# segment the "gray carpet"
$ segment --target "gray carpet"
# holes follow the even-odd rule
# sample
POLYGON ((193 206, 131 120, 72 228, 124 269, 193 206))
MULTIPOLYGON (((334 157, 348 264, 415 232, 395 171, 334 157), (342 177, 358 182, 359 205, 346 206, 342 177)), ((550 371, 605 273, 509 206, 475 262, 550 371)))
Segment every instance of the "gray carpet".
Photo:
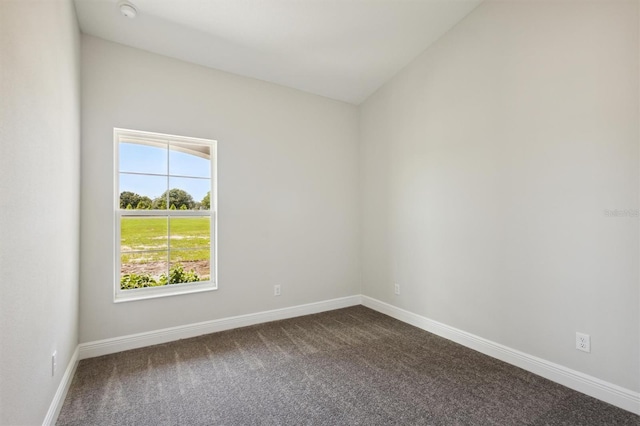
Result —
POLYGON ((58 419, 57 425, 640 425, 640 417, 358 305, 350 308, 228 331, 81 361, 58 419))

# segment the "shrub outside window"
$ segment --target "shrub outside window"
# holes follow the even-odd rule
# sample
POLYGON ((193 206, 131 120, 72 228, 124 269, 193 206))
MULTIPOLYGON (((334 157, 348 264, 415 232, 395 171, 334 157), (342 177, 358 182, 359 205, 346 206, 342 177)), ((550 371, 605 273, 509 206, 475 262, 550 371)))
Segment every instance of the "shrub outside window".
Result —
POLYGON ((116 169, 115 178, 115 245, 116 249, 115 298, 116 302, 211 290, 217 289, 216 222, 216 141, 115 128, 114 132, 116 169))

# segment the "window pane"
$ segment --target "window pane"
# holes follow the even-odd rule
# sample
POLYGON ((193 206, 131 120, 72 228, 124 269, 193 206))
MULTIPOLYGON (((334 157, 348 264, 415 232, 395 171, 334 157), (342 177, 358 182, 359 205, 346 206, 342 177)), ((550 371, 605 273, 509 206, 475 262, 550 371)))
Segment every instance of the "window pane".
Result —
POLYGON ((121 258, 120 288, 124 290, 129 289, 158 286, 163 284, 162 276, 166 277, 168 269, 168 252, 164 251, 160 252, 122 253, 121 258))
POLYGON ((121 217, 121 253, 134 251, 155 250, 168 250, 168 217, 121 217))
POLYGON ((171 250, 178 249, 195 249, 208 251, 210 246, 210 227, 211 225, 210 217, 170 217, 170 246, 171 250))
POLYGON ((157 176, 133 175, 125 173, 120 173, 119 178, 120 204, 121 209, 166 209, 166 199, 167 177, 157 176))
POLYGON ((172 283, 182 283, 202 281, 209 281, 211 276, 210 267, 210 252, 208 248, 201 250, 172 250, 170 255, 171 259, 170 265, 171 269, 170 277, 172 283))
POLYGON ((167 161, 168 149, 166 144, 146 144, 121 142, 119 148, 119 171, 124 172, 167 174, 167 161))
POLYGON ((210 203, 210 197, 207 197, 211 189, 211 179, 183 178, 170 177, 169 184, 172 189, 170 193, 171 205, 175 205, 176 209, 187 209, 191 210, 200 208, 208 210, 210 203))
POLYGON ((211 177, 210 146, 191 144, 171 143, 169 153, 169 174, 174 175, 185 176, 202 177, 207 178, 211 177))

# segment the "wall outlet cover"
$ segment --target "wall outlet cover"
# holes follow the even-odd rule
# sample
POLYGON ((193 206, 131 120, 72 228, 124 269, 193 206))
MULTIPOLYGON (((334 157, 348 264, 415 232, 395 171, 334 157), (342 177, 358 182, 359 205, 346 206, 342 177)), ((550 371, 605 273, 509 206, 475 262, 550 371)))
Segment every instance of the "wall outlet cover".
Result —
POLYGON ((584 333, 576 332, 576 349, 582 351, 589 353, 590 353, 590 335, 584 333))

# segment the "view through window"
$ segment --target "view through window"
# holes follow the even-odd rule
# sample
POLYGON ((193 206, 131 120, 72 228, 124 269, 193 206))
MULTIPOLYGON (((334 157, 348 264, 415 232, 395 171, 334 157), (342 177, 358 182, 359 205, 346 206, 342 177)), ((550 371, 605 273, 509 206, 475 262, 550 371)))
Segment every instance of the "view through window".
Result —
POLYGON ((175 293, 178 286, 183 290, 215 289, 215 141, 119 129, 115 129, 115 136, 117 163, 116 232, 118 268, 116 290, 116 297, 135 294, 156 295, 175 293))

